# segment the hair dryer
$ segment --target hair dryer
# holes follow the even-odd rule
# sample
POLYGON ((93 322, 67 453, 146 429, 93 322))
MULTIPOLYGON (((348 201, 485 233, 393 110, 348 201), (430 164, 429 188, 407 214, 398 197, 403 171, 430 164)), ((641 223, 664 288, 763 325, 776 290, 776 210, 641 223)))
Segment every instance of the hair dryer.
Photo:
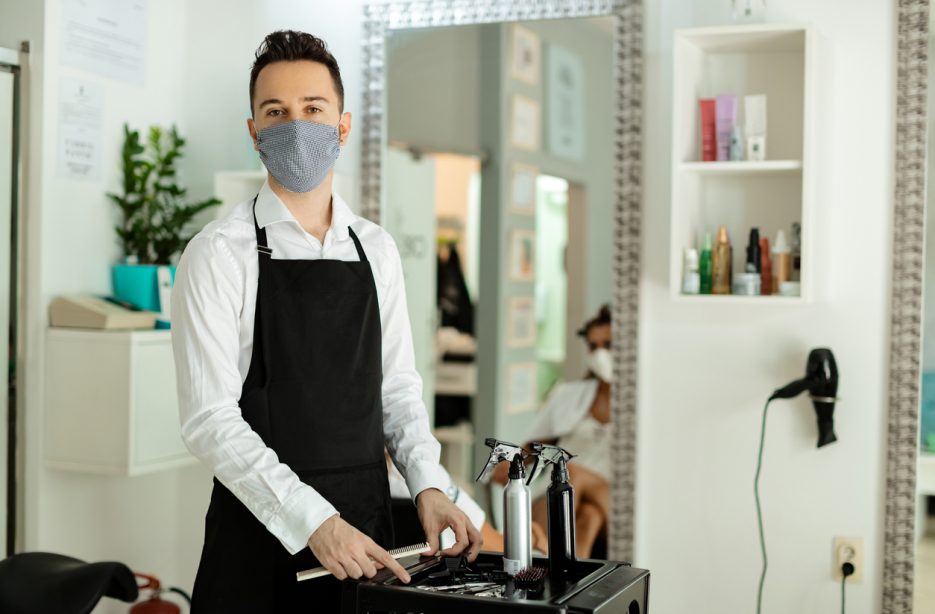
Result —
POLYGON ((805 376, 775 391, 770 398, 770 401, 781 398, 793 398, 808 389, 815 409, 819 434, 817 446, 821 447, 837 440, 833 428, 833 415, 838 384, 838 373, 836 363, 831 349, 823 348, 811 350, 808 358, 805 376))

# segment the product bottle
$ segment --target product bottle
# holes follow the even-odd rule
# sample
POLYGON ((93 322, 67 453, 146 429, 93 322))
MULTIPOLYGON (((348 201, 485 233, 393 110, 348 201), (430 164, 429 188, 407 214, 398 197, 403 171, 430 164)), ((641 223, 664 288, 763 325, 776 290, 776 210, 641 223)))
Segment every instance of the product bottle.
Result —
POLYGON ((792 225, 792 260, 791 281, 801 281, 801 224, 795 221, 792 225))
POLYGON ((511 461, 509 475, 509 480, 504 492, 504 571, 512 576, 531 565, 532 561, 531 540, 531 500, 529 487, 525 483, 525 474, 522 456, 517 454, 511 461))
POLYGON ((731 135, 730 152, 730 161, 742 161, 744 158, 744 154, 745 142, 743 132, 741 125, 738 123, 734 125, 731 135))
POLYGON ((549 570, 553 577, 572 571, 576 558, 575 521, 574 504, 574 487, 570 484, 565 453, 563 453, 552 467, 551 483, 547 491, 548 533, 549 555, 549 570))
POLYGON ((699 267, 699 282, 700 294, 709 295, 712 293, 712 248, 710 232, 706 232, 702 249, 700 256, 699 267))
POLYGON ((685 249, 683 264, 682 294, 691 295, 699 294, 700 290, 699 259, 697 250, 693 248, 685 249))
POLYGON ((732 250, 727 230, 725 226, 721 225, 718 230, 717 239, 712 256, 712 293, 717 295, 722 294, 731 294, 732 268, 732 250))
POLYGON ((750 232, 749 242, 746 251, 747 256, 745 268, 745 273, 760 273, 762 264, 761 259, 759 232, 758 228, 754 227, 750 232))
POLYGON ((791 281, 791 251, 786 241, 786 237, 783 230, 779 230, 772 250, 773 256, 773 292, 778 293, 781 283, 787 281, 791 281))
POLYGON ((772 279, 772 265, 770 255, 769 243, 768 238, 764 237, 760 239, 761 267, 761 295, 768 296, 773 294, 772 279))

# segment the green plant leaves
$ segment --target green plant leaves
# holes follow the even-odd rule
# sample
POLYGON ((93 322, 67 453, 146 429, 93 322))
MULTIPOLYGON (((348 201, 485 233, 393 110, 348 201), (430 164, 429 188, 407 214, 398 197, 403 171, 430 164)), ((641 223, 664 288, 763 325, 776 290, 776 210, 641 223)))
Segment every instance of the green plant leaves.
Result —
POLYGON ((187 190, 177 184, 177 162, 182 158, 185 141, 173 125, 168 131, 158 126, 150 126, 144 145, 138 132, 124 124, 124 142, 121 152, 121 165, 123 173, 123 194, 107 193, 107 196, 122 213, 122 222, 114 228, 126 257, 134 257, 139 264, 168 264, 173 256, 182 251, 192 236, 184 233, 186 226, 201 212, 220 203, 218 199, 213 198, 194 203, 184 202, 187 190))

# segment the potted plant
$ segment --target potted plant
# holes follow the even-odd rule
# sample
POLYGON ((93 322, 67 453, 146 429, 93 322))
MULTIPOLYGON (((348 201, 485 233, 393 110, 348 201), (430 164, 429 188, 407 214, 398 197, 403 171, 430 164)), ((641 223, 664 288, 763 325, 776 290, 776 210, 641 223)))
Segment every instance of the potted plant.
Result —
POLYGON ((194 203, 185 202, 186 189, 178 186, 176 164, 181 157, 185 141, 174 126, 167 131, 157 126, 150 127, 147 141, 142 144, 139 131, 131 130, 125 123, 122 153, 123 188, 121 194, 107 193, 108 198, 121 210, 122 220, 115 228, 124 253, 124 263, 113 266, 112 277, 114 294, 119 298, 143 309, 154 311, 167 311, 168 305, 160 306, 158 278, 161 274, 164 283, 171 285, 175 275, 175 267, 171 262, 184 248, 193 235, 186 234, 186 228, 197 214, 221 203, 218 199, 212 198, 194 203))

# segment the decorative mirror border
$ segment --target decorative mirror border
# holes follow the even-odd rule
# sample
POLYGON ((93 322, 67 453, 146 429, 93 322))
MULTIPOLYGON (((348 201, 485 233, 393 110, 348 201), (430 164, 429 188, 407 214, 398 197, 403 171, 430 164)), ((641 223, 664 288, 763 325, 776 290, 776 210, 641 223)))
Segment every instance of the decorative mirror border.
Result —
POLYGON ((616 106, 614 121, 615 146, 614 153, 613 326, 614 382, 612 397, 612 479, 608 545, 609 558, 628 561, 633 556, 636 465, 636 435, 638 323, 642 189, 642 1, 637 0, 423 0, 410 2, 371 3, 364 7, 363 55, 363 88, 361 174, 361 208, 363 216, 379 222, 383 187, 381 181, 382 159, 386 141, 385 109, 385 36, 389 30, 580 17, 614 16, 614 39, 616 106))
POLYGON ((916 474, 919 445, 919 400, 922 329, 922 302, 924 281, 927 124, 927 93, 929 0, 899 0, 897 10, 897 69, 896 92, 895 182, 889 390, 882 611, 886 614, 912 612, 913 600, 916 488, 916 474))

